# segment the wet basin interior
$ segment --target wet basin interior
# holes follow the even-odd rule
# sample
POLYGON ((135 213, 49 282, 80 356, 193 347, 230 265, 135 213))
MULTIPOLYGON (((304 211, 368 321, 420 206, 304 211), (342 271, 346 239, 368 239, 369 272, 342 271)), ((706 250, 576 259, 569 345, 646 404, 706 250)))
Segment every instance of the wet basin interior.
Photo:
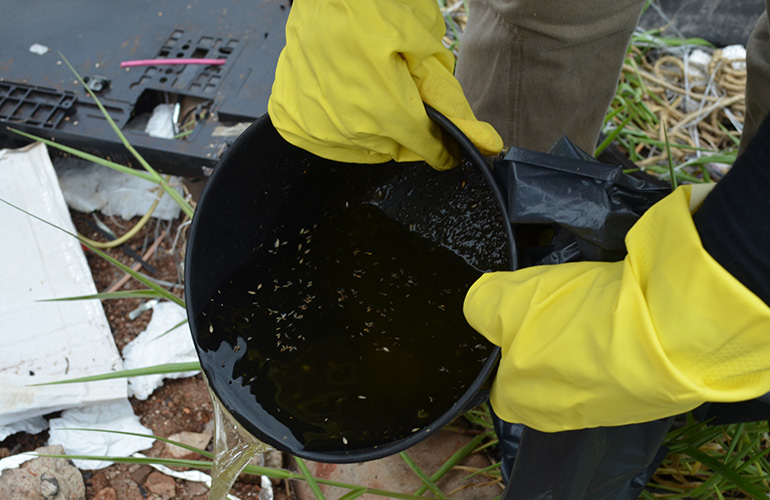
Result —
POLYGON ((235 141, 214 171, 199 201, 188 243, 185 280, 188 316, 201 363, 213 391, 236 420, 258 439, 298 456, 329 462, 361 461, 381 457, 409 447, 481 400, 500 351, 468 327, 461 312, 465 291, 482 272, 512 268, 512 240, 497 194, 482 169, 468 161, 449 171, 439 173, 422 163, 371 165, 341 164, 317 158, 284 142, 264 116, 235 141))

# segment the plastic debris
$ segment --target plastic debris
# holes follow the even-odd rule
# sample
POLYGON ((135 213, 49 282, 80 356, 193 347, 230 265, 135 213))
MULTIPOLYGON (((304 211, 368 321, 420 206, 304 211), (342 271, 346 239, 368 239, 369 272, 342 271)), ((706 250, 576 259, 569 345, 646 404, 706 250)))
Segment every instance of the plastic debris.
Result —
MULTIPOLYGON (((161 302, 153 307, 153 316, 145 331, 141 333, 123 349, 124 365, 125 369, 135 369, 145 367, 172 363, 193 362, 198 360, 189 328, 186 323, 174 328, 186 319, 185 310, 177 305, 169 302, 161 302)), ((161 386, 164 378, 182 378, 192 376, 199 372, 193 372, 171 373, 159 375, 149 375, 138 377, 130 377, 128 381, 128 388, 129 396, 133 396, 140 400, 146 400, 157 387, 161 386)))
POLYGON ((746 64, 745 62, 747 54, 746 49, 743 45, 730 45, 723 48, 722 51, 723 57, 731 62, 731 66, 734 70, 741 71, 746 71, 746 64))
MULTIPOLYGON (((152 447, 154 439, 110 432, 99 431, 115 431, 151 435, 152 431, 142 426, 127 398, 115 402, 68 410, 62 413, 61 418, 50 419, 50 431, 49 444, 60 444, 68 455, 110 456, 127 457, 138 451, 152 447)), ((74 459, 73 461, 78 468, 88 470, 102 469, 112 463, 107 461, 74 459)))
POLYGON ((178 112, 179 104, 160 104, 155 107, 151 116, 145 128, 145 132, 152 137, 167 139, 173 139, 176 132, 175 117, 178 112))
POLYGON ((50 49, 46 46, 42 44, 36 43, 34 43, 29 47, 29 51, 35 54, 40 55, 44 55, 49 52, 50 49))
MULTIPOLYGON (((67 203, 71 208, 86 213, 98 210, 109 216, 120 216, 126 221, 138 215, 144 215, 158 195, 160 188, 152 182, 96 164, 73 158, 57 158, 55 166, 62 192, 67 203)), ((170 196, 164 194, 152 216, 162 220, 176 219, 182 211, 170 196)), ((182 193, 182 179, 172 177, 169 183, 182 193)))

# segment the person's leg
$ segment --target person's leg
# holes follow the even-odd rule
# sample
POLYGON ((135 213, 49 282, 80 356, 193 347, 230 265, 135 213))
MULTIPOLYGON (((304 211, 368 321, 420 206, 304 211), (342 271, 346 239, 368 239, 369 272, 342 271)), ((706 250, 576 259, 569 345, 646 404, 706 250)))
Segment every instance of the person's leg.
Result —
POLYGON ((767 7, 765 12, 761 15, 747 43, 747 81, 745 102, 746 106, 746 115, 744 119, 744 126, 739 150, 743 152, 756 133, 762 121, 770 112, 770 24, 767 13, 770 8, 770 0, 766 0, 767 7))
POLYGON ((550 433, 541 432, 525 427, 509 481, 501 500, 561 499, 566 500, 633 500, 638 497, 650 474, 650 467, 656 467, 661 457, 658 453, 673 419, 669 418, 645 423, 614 427, 607 427, 550 433))
POLYGON ((493 125, 502 136, 506 145, 546 151, 563 133, 589 154, 594 151, 603 120, 616 89, 623 60, 630 37, 637 24, 644 0, 476 0, 471 2, 468 22, 462 39, 456 74, 477 116, 493 125))

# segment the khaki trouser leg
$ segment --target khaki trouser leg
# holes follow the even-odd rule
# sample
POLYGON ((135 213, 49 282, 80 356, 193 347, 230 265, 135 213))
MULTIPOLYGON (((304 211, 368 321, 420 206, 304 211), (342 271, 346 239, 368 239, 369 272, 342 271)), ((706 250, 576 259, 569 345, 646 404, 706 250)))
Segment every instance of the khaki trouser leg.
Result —
POLYGON ((606 111, 616 90, 623 59, 631 35, 637 24, 644 0, 476 0, 471 3, 468 24, 462 41, 456 74, 477 116, 493 125, 502 136, 506 145, 545 151, 563 134, 589 153, 594 150, 606 111))
POLYGON ((747 76, 746 99, 746 113, 743 132, 741 137, 740 152, 744 150, 767 114, 770 113, 770 25, 767 12, 770 8, 770 0, 766 0, 767 9, 760 17, 747 43, 747 76))

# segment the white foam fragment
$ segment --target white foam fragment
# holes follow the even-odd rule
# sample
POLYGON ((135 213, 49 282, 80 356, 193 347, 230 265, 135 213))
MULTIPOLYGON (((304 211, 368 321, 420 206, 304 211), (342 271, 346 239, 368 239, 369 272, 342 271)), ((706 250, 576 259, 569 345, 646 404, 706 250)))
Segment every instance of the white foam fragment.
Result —
MULTIPOLYGON (((87 383, 42 386, 37 384, 111 372, 122 369, 122 363, 100 300, 86 300, 59 302, 42 302, 45 300, 93 294, 97 292, 83 251, 77 239, 4 203, 0 203, 0 233, 10 236, 0 248, 0 315, 3 319, 0 338, 0 436, 17 431, 19 422, 68 408, 125 398, 127 393, 126 380, 118 379, 87 383)), ((45 145, 39 144, 29 148, 0 151, 0 198, 70 232, 75 232, 45 145)))

